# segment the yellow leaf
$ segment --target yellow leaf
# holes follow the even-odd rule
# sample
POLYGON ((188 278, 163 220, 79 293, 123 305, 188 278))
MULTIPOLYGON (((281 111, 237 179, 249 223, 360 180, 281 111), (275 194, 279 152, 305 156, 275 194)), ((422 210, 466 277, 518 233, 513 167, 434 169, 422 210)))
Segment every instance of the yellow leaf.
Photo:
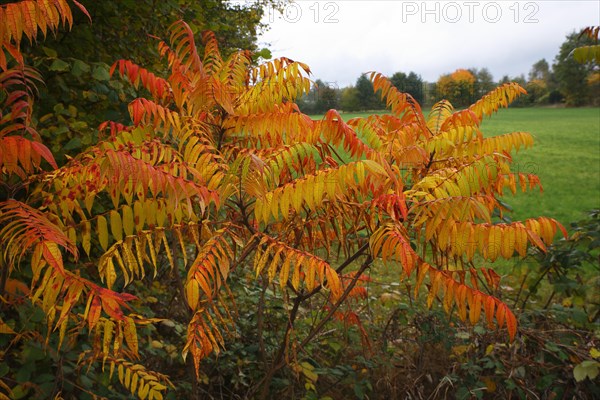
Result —
POLYGON ((88 221, 84 221, 81 227, 82 242, 82 246, 87 255, 91 254, 90 253, 91 247, 91 223, 88 221))
POLYGON ((302 372, 305 376, 308 379, 313 382, 316 382, 318 378, 318 375, 314 372, 314 368, 311 363, 305 362, 301 362, 300 365, 302 372))
POLYGON ((104 268, 104 272, 103 276, 105 281, 108 289, 111 289, 114 284, 116 280, 117 276, 115 269, 114 264, 112 257, 108 257, 106 260, 106 264, 104 268))
POLYGON ((110 320, 105 320, 103 328, 104 328, 103 343, 102 341, 103 349, 103 353, 107 356, 110 352, 110 346, 112 343, 113 335, 114 323, 110 320))
POLYGON ((138 396, 139 396, 141 400, 145 400, 147 398, 150 387, 149 384, 144 382, 145 383, 140 383, 138 392, 138 396))
POLYGON ((13 335, 17 333, 10 327, 4 321, 0 320, 0 334, 9 334, 13 335))
POLYGON ((133 212, 130 206, 126 205, 124 207, 123 205, 122 215, 123 213, 122 219, 122 223, 124 231, 127 236, 133 235, 134 231, 134 225, 135 227, 134 221, 133 212))
POLYGON ((172 255, 170 249, 168 245, 168 241, 163 231, 161 231, 160 236, 164 245, 165 249, 165 252, 167 256, 167 258, 170 264, 171 270, 174 268, 174 263, 172 255))
POLYGON ((139 376, 137 373, 134 373, 131 381, 131 385, 130 389, 131 393, 135 395, 135 394, 137 387, 139 376))
POLYGON ((283 264, 279 275, 280 285, 283 290, 286 286, 288 281, 290 265, 291 261, 291 257, 286 257, 283 264))
POLYGON ((333 295, 336 300, 342 295, 342 286, 339 278, 335 270, 328 265, 327 264, 326 269, 327 284, 333 295))
POLYGON ((192 310, 196 310, 200 296, 200 291, 198 283, 195 279, 190 279, 186 285, 185 290, 188 304, 192 310))
POLYGON ((451 350, 454 356, 460 356, 470 350, 470 345, 459 345, 457 346, 453 346, 451 350))
POLYGON ((108 233, 107 222, 104 216, 98 216, 97 219, 97 232, 100 244, 103 250, 106 251, 108 247, 108 233))
POLYGON ((513 228, 509 226, 502 229, 502 241, 501 254, 504 259, 509 259, 513 256, 514 250, 515 236, 516 238, 515 232, 513 228))
POLYGON ((62 322, 59 329, 59 336, 58 349, 60 349, 65 336, 66 330, 68 326, 69 319, 67 318, 65 318, 62 322))
POLYGON ((276 274, 280 259, 280 255, 283 250, 283 248, 279 248, 274 255, 273 254, 272 260, 269 266, 268 273, 268 278, 269 282, 272 282, 276 274))
POLYGON ((111 209, 110 214, 111 232, 113 236, 116 241, 121 241, 123 238, 123 233, 122 222, 120 214, 116 211, 111 209))
POLYGON ((157 400, 163 400, 163 396, 161 392, 156 389, 156 385, 155 385, 152 390, 150 394, 151 398, 157 400))
POLYGON ((375 174, 381 175, 385 175, 386 173, 384 167, 375 161, 371 160, 362 160, 361 163, 365 165, 369 171, 375 174))
POLYGON ((139 232, 143 230, 145 219, 145 215, 144 208, 143 204, 139 201, 136 201, 133 206, 133 210, 135 226, 136 231, 139 232))
POLYGON ((125 317, 123 324, 124 324, 123 329, 124 337, 128 346, 132 352, 136 355, 138 354, 138 340, 136 328, 135 323, 131 317, 125 317))
POLYGON ((125 371, 125 375, 123 385, 127 388, 131 387, 130 386, 131 374, 131 369, 127 368, 125 371))
POLYGON ((492 262, 496 260, 501 251, 502 232, 500 226, 492 226, 489 230, 488 236, 487 251, 487 258, 492 261, 492 262))
POLYGON ((147 199, 144 204, 144 213, 143 213, 145 217, 147 225, 151 226, 152 227, 156 225, 157 206, 156 202, 150 199, 147 199))
POLYGON ((118 373, 119 381, 120 381, 122 385, 124 381, 124 369, 122 364, 119 364, 118 369, 118 373))
POLYGON ((298 290, 299 286, 300 278, 300 266, 298 262, 299 261, 296 261, 292 272, 292 287, 296 290, 298 290))
POLYGON ((64 268, 62 259, 62 255, 59 248, 57 244, 53 242, 44 241, 42 245, 43 245, 42 250, 42 254, 47 263, 51 265, 54 268, 63 273, 64 268))
POLYGON ((484 383, 485 383, 487 391, 491 393, 495 392, 497 388, 496 382, 492 379, 488 377, 485 377, 481 378, 484 383))

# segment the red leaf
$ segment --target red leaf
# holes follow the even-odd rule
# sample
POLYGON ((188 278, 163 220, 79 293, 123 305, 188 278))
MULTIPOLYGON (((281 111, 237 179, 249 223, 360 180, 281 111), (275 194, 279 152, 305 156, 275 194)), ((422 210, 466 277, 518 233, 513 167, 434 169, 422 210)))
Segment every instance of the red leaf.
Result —
POLYGON ((87 320, 89 325, 90 330, 92 330, 98 321, 100 317, 101 311, 101 302, 98 296, 94 296, 90 309, 87 316, 87 320))
POLYGON ((48 148, 44 145, 42 143, 36 142, 31 142, 31 145, 33 149, 34 150, 44 158, 53 168, 57 169, 58 167, 54 159, 52 154, 48 148))
POLYGON ((47 263, 56 269, 62 274, 64 273, 64 269, 62 260, 62 256, 57 244, 53 242, 45 241, 42 245, 42 253, 47 263))

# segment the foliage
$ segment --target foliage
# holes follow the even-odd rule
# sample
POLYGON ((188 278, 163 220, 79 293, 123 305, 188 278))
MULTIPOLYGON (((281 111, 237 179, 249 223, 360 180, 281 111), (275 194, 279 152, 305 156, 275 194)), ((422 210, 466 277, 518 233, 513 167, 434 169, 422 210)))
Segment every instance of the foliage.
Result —
POLYGON ((486 68, 476 69, 478 68, 472 68, 468 70, 475 78, 474 87, 473 89, 475 98, 479 98, 495 88, 496 84, 490 71, 486 68))
POLYGON ((559 54, 556 56, 553 68, 554 72, 559 83, 559 89, 564 96, 565 100, 567 106, 579 106, 588 104, 596 98, 595 93, 590 90, 588 80, 594 69, 591 64, 583 64, 577 61, 571 54, 577 47, 589 45, 593 45, 595 41, 586 36, 580 37, 575 33, 568 35, 565 41, 561 46, 559 54))
POLYGON ((600 64, 600 44, 599 46, 598 41, 600 30, 600 26, 589 26, 591 27, 584 28, 579 35, 579 39, 585 37, 591 40, 595 44, 588 46, 583 46, 575 48, 572 52, 573 58, 580 63, 595 62, 596 66, 600 64))
POLYGON ((387 275, 373 274, 368 284, 372 300, 357 313, 370 322, 364 325, 371 341, 369 357, 365 359, 363 353, 351 350, 344 338, 329 335, 311 362, 317 365, 314 370, 318 375, 316 393, 333 398, 366 398, 400 398, 407 395, 416 398, 498 399, 513 398, 569 398, 592 399, 598 397, 597 368, 600 353, 598 346, 595 290, 597 282, 586 282, 579 277, 597 279, 598 213, 594 210, 588 218, 573 225, 573 232, 568 239, 560 241, 549 247, 547 253, 532 252, 502 284, 509 290, 504 292, 506 301, 528 304, 527 310, 517 308, 521 334, 518 340, 507 345, 496 332, 485 331, 481 326, 468 327, 445 319, 442 305, 427 311, 418 306, 418 298, 412 298, 410 285, 395 282, 387 275), (587 296, 576 301, 566 293, 555 272, 559 270, 571 279, 579 280, 579 284, 570 286, 570 291, 587 292, 587 296), (521 284, 517 278, 527 272, 530 284, 549 266, 553 272, 544 274, 536 287, 521 284), (531 297, 524 302, 524 291, 544 292, 544 298, 531 297), (352 384, 341 379, 344 374, 351 376, 352 384), (352 394, 352 389, 360 385, 360 389, 352 394), (549 289, 556 289, 554 297, 549 289), (558 268, 557 259, 563 265, 558 268))
POLYGON ((550 79, 551 69, 550 71, 550 66, 546 60, 547 59, 542 59, 533 64, 528 76, 528 80, 531 81, 536 80, 540 80, 546 82, 550 79))
POLYGON ((528 75, 528 80, 526 88, 528 92, 529 102, 533 105, 538 105, 555 104, 562 101, 562 96, 558 90, 558 83, 554 73, 551 69, 551 67, 545 59, 541 59, 532 65, 531 69, 528 75))
POLYGON ((560 304, 567 307, 575 305, 581 307, 579 315, 572 315, 575 320, 571 323, 576 326, 585 325, 589 322, 597 321, 600 316, 600 298, 597 292, 589 289, 598 286, 599 282, 598 278, 600 270, 597 257, 600 246, 600 223, 598 210, 593 210, 590 214, 588 219, 572 224, 572 235, 567 239, 558 241, 550 247, 546 253, 533 252, 536 261, 520 267, 520 271, 513 275, 522 277, 520 288, 515 299, 515 304, 523 310, 533 301, 544 304, 543 309, 547 309, 552 304, 560 304), (543 281, 548 282, 551 289, 548 294, 539 290, 543 281))
MULTIPOLYGON (((389 78, 391 82, 399 91, 410 94, 419 104, 423 104, 425 99, 423 87, 423 81, 421 77, 414 72, 411 71, 408 75, 402 72, 396 72, 389 78)), ((493 88, 493 87, 488 90, 482 94, 482 95, 493 88)))
MULTIPOLYGON (((223 59, 214 33, 202 33, 202 49, 196 46, 193 29, 182 20, 172 25, 169 41, 158 41, 158 52, 169 67, 164 77, 127 60, 117 60, 109 70, 147 93, 147 98, 137 98, 128 105, 132 125, 108 121, 101 126, 104 138, 58 166, 30 123, 37 73, 20 63, 18 45, 21 33, 11 19, 1 43, 17 60, 17 68, 4 70, 0 80, 3 92, 1 182, 7 194, 0 203, 1 283, 2 307, 0 325, 4 336, 2 390, 8 395, 32 391, 39 397, 104 395, 161 399, 169 388, 197 396, 206 376, 200 364, 239 341, 245 304, 236 304, 237 293, 258 284, 259 302, 249 305, 256 314, 257 364, 265 375, 252 383, 239 382, 240 394, 264 398, 274 393, 280 380, 295 374, 306 378, 305 395, 310 398, 320 371, 300 351, 316 345, 326 326, 342 326, 358 335, 367 349, 371 340, 352 304, 366 296, 367 271, 384 263, 411 286, 429 308, 438 298, 444 311, 474 325, 483 320, 513 342, 518 337, 516 316, 501 298, 500 276, 491 268, 477 266, 477 261, 525 256, 529 246, 545 251, 562 225, 547 217, 507 223, 495 217, 506 211, 499 199, 504 191, 529 190, 541 185, 536 175, 511 172, 511 152, 532 145, 532 137, 523 131, 485 138, 479 128, 483 117, 489 116, 524 92, 516 83, 498 87, 465 110, 455 112, 447 100, 436 104, 427 118, 411 95, 400 92, 378 72, 364 77, 392 113, 344 121, 334 109, 316 122, 300 112, 293 101, 310 90, 309 67, 284 57, 255 67, 249 51, 237 51, 223 59), (168 365, 188 365, 187 376, 167 376, 168 365), (43 372, 58 370, 53 385, 43 372), (267 319, 274 304, 276 320, 267 319), (284 329, 269 331, 268 323, 284 329)), ((25 33, 42 26, 55 31, 57 27, 40 18, 25 33)), ((53 13, 69 23, 69 7, 62 7, 53 13)), ((359 378, 353 392, 358 395, 370 387, 359 378)))
POLYGON ((382 103, 373 89, 373 84, 369 79, 366 74, 362 74, 357 80, 355 85, 357 100, 358 100, 359 110, 376 110, 385 108, 385 105, 382 103))
POLYGON ((317 79, 314 84, 309 93, 303 96, 297 100, 298 107, 304 114, 323 114, 331 109, 337 109, 339 104, 339 90, 329 84, 317 79))
POLYGON ((162 72, 164 68, 154 45, 155 39, 153 35, 166 36, 170 23, 184 17, 197 35, 201 27, 217 32, 221 51, 228 55, 240 49, 249 49, 255 52, 255 60, 261 56, 270 57, 267 49, 257 49, 257 36, 268 27, 260 21, 267 6, 272 12, 280 7, 276 1, 230 2, 218 0, 191 1, 187 0, 167 0, 158 2, 149 0, 133 0, 85 2, 93 23, 81 12, 76 11, 73 16, 73 26, 69 32, 58 30, 55 35, 49 35, 43 46, 26 47, 27 56, 30 64, 36 67, 44 78, 45 84, 39 87, 39 94, 33 116, 38 122, 39 131, 45 142, 54 151, 58 165, 63 165, 67 156, 73 156, 97 140, 97 128, 103 121, 112 120, 122 123, 130 123, 126 104, 143 93, 116 80, 110 80, 109 69, 114 60, 126 57, 144 65, 150 65, 162 72))
POLYGON ((347 112, 354 112, 359 110, 360 106, 358 98, 357 89, 352 86, 351 87, 347 87, 342 90, 340 98, 340 105, 341 109, 347 112))
POLYGON ((464 106, 470 104, 474 97, 476 77, 469 71, 464 69, 459 69, 451 74, 443 75, 438 79, 437 86, 437 99, 446 99, 457 106, 464 106))

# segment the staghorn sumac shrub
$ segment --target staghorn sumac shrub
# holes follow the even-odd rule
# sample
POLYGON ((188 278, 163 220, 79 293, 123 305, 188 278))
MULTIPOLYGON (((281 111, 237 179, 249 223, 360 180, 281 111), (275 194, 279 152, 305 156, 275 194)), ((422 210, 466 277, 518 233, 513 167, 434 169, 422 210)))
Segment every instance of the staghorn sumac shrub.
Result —
MULTIPOLYGON (((301 113, 293 100, 310 90, 309 66, 284 57, 256 66, 247 50, 222 59, 213 33, 204 31, 200 47, 187 23, 181 21, 173 24, 169 41, 158 41, 158 50, 169 68, 164 78, 127 60, 118 60, 110 70, 149 94, 130 103, 131 127, 108 121, 99 127, 105 138, 58 167, 48 149, 38 141, 28 118, 37 73, 21 65, 18 73, 6 68, 8 60, 0 59, 3 112, 0 122, 1 182, 5 193, 0 204, 0 230, 3 308, 0 317, 1 332, 11 338, 2 355, 6 361, 18 351, 14 344, 33 339, 40 349, 51 353, 59 384, 49 388, 20 378, 9 368, 0 384, 6 394, 33 386, 40 398, 68 393, 75 397, 109 392, 118 397, 129 392, 141 398, 162 398, 170 387, 197 395, 207 380, 200 362, 223 351, 228 341, 247 340, 239 335, 238 292, 254 287, 258 300, 246 304, 256 308, 256 366, 265 373, 253 382, 240 385, 247 397, 268 397, 277 374, 286 366, 314 386, 316 372, 297 354, 318 337, 333 320, 357 328, 365 347, 370 338, 351 305, 366 294, 366 271, 382 263, 396 269, 398 279, 413 279, 415 292, 425 287, 428 307, 438 298, 446 311, 474 324, 483 319, 490 328, 505 329, 511 341, 518 333, 516 317, 500 297, 499 275, 490 268, 478 267, 477 261, 524 256, 529 245, 544 250, 562 226, 550 218, 543 217, 506 224, 492 217, 504 209, 499 199, 505 190, 532 189, 540 184, 536 176, 511 173, 511 152, 533 144, 532 136, 521 131, 487 139, 480 130, 481 121, 525 92, 516 84, 504 84, 461 112, 445 100, 436 104, 426 118, 417 102, 376 72, 368 75, 391 114, 345 121, 332 109, 318 122, 301 113), (44 317, 33 326, 17 314, 24 304, 44 317), (112 386, 117 377, 123 389, 112 386)), ((61 0, 53 2, 27 1, 3 6, 2 46, 15 56, 21 32, 29 35, 40 26, 55 30, 59 15, 68 24, 68 6, 61 0), (32 25, 25 10, 32 8, 41 19, 32 25)))

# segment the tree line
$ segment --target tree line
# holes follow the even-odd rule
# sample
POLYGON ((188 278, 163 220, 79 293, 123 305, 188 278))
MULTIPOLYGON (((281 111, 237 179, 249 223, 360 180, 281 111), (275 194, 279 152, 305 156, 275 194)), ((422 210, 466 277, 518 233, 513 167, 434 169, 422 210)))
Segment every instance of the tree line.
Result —
MULTIPOLYGON (((527 94, 516 101, 513 105, 517 107, 556 105, 574 106, 600 105, 600 72, 597 67, 590 63, 578 63, 571 54, 576 47, 592 43, 592 39, 573 33, 567 36, 552 64, 543 58, 533 64, 527 76, 523 74, 516 76, 505 75, 497 82, 487 68, 458 69, 451 73, 441 75, 436 82, 425 82, 418 73, 411 71, 407 73, 399 71, 388 77, 394 86, 403 92, 409 93, 421 104, 433 104, 443 99, 447 99, 456 107, 465 107, 493 89, 498 85, 509 82, 516 82, 527 90, 527 94)), ((321 114, 330 109, 340 109, 347 112, 378 110, 386 108, 379 96, 374 93, 372 85, 367 75, 363 74, 357 78, 355 85, 339 88, 336 83, 326 82, 320 79, 316 80, 310 92, 297 101, 302 112, 310 114, 321 114)))

